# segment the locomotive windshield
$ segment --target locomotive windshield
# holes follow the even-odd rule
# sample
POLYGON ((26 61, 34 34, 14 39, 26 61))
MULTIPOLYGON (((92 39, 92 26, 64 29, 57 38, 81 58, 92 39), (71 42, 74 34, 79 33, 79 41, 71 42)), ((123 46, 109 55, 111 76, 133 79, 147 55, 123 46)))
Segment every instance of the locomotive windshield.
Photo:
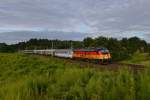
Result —
POLYGON ((101 50, 102 53, 109 53, 109 52, 106 48, 105 50, 101 50))
POLYGON ((100 52, 104 54, 108 54, 109 52, 109 50, 105 48, 101 48, 96 51, 100 52))

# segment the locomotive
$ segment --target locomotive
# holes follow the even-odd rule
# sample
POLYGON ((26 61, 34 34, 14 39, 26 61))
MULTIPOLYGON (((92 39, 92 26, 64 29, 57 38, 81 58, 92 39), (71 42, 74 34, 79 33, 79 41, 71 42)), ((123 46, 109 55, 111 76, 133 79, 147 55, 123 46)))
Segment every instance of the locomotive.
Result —
POLYGON ((111 59, 111 57, 108 49, 104 48, 95 48, 91 49, 82 49, 74 50, 73 57, 79 59, 81 59, 93 62, 100 63, 98 64, 110 63, 111 59))
POLYGON ((91 62, 95 62, 101 64, 107 64, 111 62, 111 56, 109 50, 103 47, 99 48, 95 48, 79 49, 54 49, 38 50, 25 50, 22 52, 26 53, 35 54, 48 55, 57 57, 68 58, 72 59, 85 60, 91 62))

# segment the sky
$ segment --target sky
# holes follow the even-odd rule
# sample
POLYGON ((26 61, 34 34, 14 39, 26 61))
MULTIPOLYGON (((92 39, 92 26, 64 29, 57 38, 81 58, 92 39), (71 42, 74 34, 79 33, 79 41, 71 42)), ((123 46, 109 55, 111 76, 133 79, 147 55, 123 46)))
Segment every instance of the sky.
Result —
POLYGON ((50 38, 75 39, 82 39, 87 36, 95 37, 99 36, 114 37, 118 38, 123 37, 128 37, 137 36, 150 42, 150 4, 150 0, 0 0, 0 42, 13 43, 26 40, 30 38, 47 38, 52 39, 50 38))

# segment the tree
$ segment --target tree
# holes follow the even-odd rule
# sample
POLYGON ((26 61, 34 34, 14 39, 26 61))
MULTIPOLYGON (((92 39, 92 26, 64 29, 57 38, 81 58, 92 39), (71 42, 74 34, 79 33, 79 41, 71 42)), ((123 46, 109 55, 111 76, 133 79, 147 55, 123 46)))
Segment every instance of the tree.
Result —
POLYGON ((89 37, 88 37, 83 40, 84 46, 85 47, 90 47, 93 42, 93 39, 89 37))

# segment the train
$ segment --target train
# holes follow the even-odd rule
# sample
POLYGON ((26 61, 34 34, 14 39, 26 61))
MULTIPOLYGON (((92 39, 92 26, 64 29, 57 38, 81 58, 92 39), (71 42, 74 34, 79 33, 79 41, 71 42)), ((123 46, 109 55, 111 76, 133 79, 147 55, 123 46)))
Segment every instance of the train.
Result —
POLYGON ((103 47, 99 48, 94 48, 78 49, 53 49, 37 50, 23 50, 24 53, 31 54, 49 55, 52 56, 64 58, 74 59, 87 61, 90 62, 94 62, 100 64, 107 64, 111 63, 111 56, 109 50, 103 47))

